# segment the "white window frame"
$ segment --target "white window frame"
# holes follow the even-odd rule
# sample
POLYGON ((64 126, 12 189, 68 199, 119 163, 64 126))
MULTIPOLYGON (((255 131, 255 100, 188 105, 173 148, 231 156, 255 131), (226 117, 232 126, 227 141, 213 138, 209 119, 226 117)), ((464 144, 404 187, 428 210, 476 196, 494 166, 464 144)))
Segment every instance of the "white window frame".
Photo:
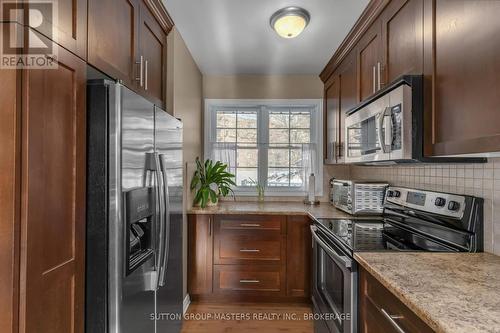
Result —
MULTIPOLYGON (((323 190, 323 99, 204 99, 204 158, 209 158, 210 143, 215 142, 216 130, 215 132, 216 120, 216 113, 213 109, 222 108, 252 108, 260 110, 269 107, 302 107, 312 109, 311 122, 311 142, 317 143, 317 173, 315 173, 316 185, 315 183, 316 196, 323 196, 323 190)), ((266 196, 304 196, 306 191, 291 190, 290 188, 268 188, 264 191, 266 196)), ((264 142, 264 138, 268 137, 268 118, 260 116, 258 119, 258 142, 264 142)), ((244 196, 256 196, 256 191, 254 187, 236 187, 234 190, 237 195, 244 196)), ((259 168, 263 165, 267 165, 267 155, 260 153, 264 150, 259 150, 259 168)))

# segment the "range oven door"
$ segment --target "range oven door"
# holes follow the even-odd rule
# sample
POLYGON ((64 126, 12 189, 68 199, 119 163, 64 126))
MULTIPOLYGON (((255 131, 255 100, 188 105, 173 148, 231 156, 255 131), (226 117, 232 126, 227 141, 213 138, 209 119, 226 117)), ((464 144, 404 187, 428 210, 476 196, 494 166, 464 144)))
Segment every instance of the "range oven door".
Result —
POLYGON ((355 111, 345 118, 346 163, 354 163, 386 162, 412 159, 412 129, 411 88, 404 84, 355 111))
POLYGON ((313 271, 312 294, 315 316, 315 333, 353 333, 357 332, 357 299, 357 274, 354 265, 354 261, 329 239, 325 232, 313 225, 311 228, 313 239, 313 271))

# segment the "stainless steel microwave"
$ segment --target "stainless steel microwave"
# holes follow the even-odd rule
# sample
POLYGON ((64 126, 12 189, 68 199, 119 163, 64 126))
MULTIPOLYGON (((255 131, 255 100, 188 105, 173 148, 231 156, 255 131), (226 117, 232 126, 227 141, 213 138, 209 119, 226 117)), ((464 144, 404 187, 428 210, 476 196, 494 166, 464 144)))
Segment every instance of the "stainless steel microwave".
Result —
POLYGON ((486 162, 484 158, 429 157, 424 157, 423 152, 424 119, 423 110, 424 101, 423 88, 423 77, 419 75, 410 75, 402 77, 375 95, 348 112, 345 121, 345 163, 362 164, 390 164, 408 162, 444 163, 449 162, 457 163, 486 162))

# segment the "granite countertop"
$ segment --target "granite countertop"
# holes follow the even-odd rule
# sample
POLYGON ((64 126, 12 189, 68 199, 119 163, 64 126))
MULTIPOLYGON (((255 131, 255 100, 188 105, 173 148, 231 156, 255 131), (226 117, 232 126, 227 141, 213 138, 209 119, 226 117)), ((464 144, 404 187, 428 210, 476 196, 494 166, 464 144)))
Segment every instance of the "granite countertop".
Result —
POLYGON ((322 218, 343 219, 354 218, 350 215, 337 209, 328 203, 322 203, 319 205, 314 206, 306 205, 301 202, 266 202, 262 203, 256 202, 250 202, 229 201, 225 202, 221 202, 215 207, 200 208, 194 207, 188 210, 187 214, 244 214, 267 215, 308 215, 314 218, 322 218))
POLYGON ((354 258, 368 271, 432 328, 437 332, 462 333, 471 333, 478 332, 487 333, 500 332, 500 257, 486 253, 464 254, 452 253, 413 253, 389 252, 369 253, 357 252, 354 258))

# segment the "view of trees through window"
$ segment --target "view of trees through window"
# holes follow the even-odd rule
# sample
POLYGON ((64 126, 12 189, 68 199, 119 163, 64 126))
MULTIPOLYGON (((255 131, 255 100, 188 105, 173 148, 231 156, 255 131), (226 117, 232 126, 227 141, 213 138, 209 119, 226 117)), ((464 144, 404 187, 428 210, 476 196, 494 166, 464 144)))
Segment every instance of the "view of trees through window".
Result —
POLYGON ((238 186, 255 186, 258 181, 269 188, 288 187, 294 188, 302 187, 304 183, 304 146, 308 146, 311 141, 311 111, 307 109, 279 108, 271 108, 264 112, 257 110, 222 110, 216 112, 216 143, 234 143, 235 151, 235 164, 230 166, 230 171, 236 174, 236 182, 238 186))

